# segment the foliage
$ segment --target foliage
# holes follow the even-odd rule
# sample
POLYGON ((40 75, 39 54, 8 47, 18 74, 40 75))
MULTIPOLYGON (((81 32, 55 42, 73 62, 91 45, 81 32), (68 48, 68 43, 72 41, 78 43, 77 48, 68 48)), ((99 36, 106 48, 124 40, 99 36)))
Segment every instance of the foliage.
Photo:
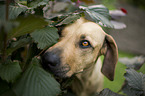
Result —
POLYGON ((141 56, 137 56, 139 57, 130 58, 132 59, 126 58, 120 58, 119 61, 123 63, 127 66, 126 73, 125 72, 124 76, 126 80, 124 83, 124 85, 122 87, 122 91, 129 96, 144 96, 145 94, 145 74, 141 73, 142 72, 138 73, 137 70, 139 70, 145 62, 145 57, 141 56))
POLYGON ((17 19, 16 22, 19 22, 19 25, 15 28, 11 29, 13 30, 8 34, 8 39, 15 38, 13 37, 17 37, 33 32, 37 27, 37 29, 45 27, 43 26, 48 24, 47 23, 46 20, 45 22, 43 18, 34 16, 28 16, 25 18, 26 17, 21 18, 23 17, 17 19))
POLYGON ((100 96, 124 96, 113 92, 107 88, 103 90, 102 90, 99 95, 100 96))
POLYGON ((54 27, 45 27, 45 28, 37 30, 35 30, 32 34, 31 32, 31 36, 34 40, 34 42, 38 43, 37 46, 38 48, 43 49, 49 46, 51 46, 51 45, 56 43, 58 38, 59 38, 58 34, 57 33, 58 30, 54 27))
POLYGON ((5 63, 1 65, 0 70, 0 77, 8 82, 12 82, 13 83, 18 76, 19 76, 22 71, 20 67, 19 62, 15 61, 13 62, 9 60, 5 61, 7 62, 3 62, 5 63))
MULTIPOLYGON (((116 67, 119 67, 116 73, 118 74, 115 74, 120 76, 117 76, 116 77, 116 82, 119 82, 116 84, 122 84, 122 85, 118 85, 119 87, 122 86, 120 90, 116 88, 115 82, 112 82, 111 83, 115 89, 115 90, 112 88, 108 87, 110 86, 107 87, 111 89, 111 90, 106 89, 106 91, 102 91, 101 93, 105 95, 102 96, 112 96, 115 94, 111 92, 110 91, 112 90, 118 93, 123 94, 123 96, 144 96, 145 94, 144 90, 145 84, 144 86, 145 82, 144 78, 145 74, 144 74, 140 72, 137 71, 139 70, 143 67, 144 70, 145 67, 142 65, 144 65, 145 61, 145 57, 143 56, 137 56, 135 57, 130 55, 127 56, 131 58, 123 57, 128 55, 127 54, 123 54, 123 56, 120 56, 119 54, 120 59, 119 57, 119 62, 121 66, 116 65, 118 66, 116 67), (117 79, 117 78, 122 80, 123 82, 123 76, 122 72, 124 69, 126 72, 124 74, 125 79, 123 84, 118 80, 117 79), (126 69, 125 67, 123 68, 119 68, 124 66, 121 65, 126 65, 126 69), (119 73, 117 73, 118 71, 119 73), (122 77, 121 77, 121 75, 122 75, 122 77)), ((114 95, 116 96, 120 95, 118 94, 114 95)), ((107 83, 109 83, 108 81, 107 83)), ((106 86, 105 88, 107 88, 106 86)))
MULTIPOLYGON (((57 32, 59 27, 72 23, 78 19, 82 16, 84 16, 88 19, 107 27, 113 28, 113 26, 110 22, 110 18, 108 9, 104 5, 86 6, 79 6, 80 4, 72 1, 70 2, 57 2, 54 0, 31 0, 23 1, 15 0, 15 2, 10 2, 0 1, 0 2, 4 2, 0 6, 0 63, 0 96, 6 96, 4 95, 11 96, 52 96, 61 95, 62 91, 60 87, 60 84, 56 81, 51 73, 45 71, 41 66, 39 59, 41 53, 54 44, 58 42, 59 36, 57 32)), ((107 94, 116 94, 106 90, 99 94, 104 94, 103 92, 107 92, 107 94)))
POLYGON ((39 60, 37 58, 33 58, 31 64, 24 73, 18 82, 14 85, 13 89, 17 96, 55 96, 60 93, 60 88, 59 88, 60 86, 55 80, 49 73, 44 71, 40 66, 39 60))
POLYGON ((128 96, 132 96, 130 95, 135 96, 144 96, 145 94, 145 75, 143 73, 139 73, 137 72, 133 69, 129 69, 125 70, 128 72, 125 74, 126 81, 127 81, 126 85, 123 89, 123 92, 127 94, 128 96))
POLYGON ((87 7, 81 6, 79 7, 83 9, 86 11, 87 15, 89 15, 94 21, 99 23, 100 22, 104 24, 104 26, 106 26, 112 28, 113 28, 113 26, 107 18, 109 18, 109 13, 108 15, 109 11, 105 6, 101 5, 96 5, 98 6, 91 6, 87 7))

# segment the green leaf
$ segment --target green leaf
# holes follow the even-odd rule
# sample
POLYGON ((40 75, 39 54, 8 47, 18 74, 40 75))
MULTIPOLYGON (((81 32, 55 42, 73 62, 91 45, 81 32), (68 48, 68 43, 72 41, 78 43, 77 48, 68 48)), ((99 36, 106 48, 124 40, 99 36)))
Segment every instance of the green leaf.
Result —
POLYGON ((126 79, 128 83, 128 85, 135 89, 140 90, 144 90, 145 84, 145 75, 141 73, 136 72, 134 69, 126 69, 127 72, 126 73, 124 76, 126 79))
POLYGON ((39 6, 48 4, 49 2, 49 0, 34 0, 34 1, 28 4, 28 6, 32 8, 32 9, 35 8, 39 7, 39 6))
POLYGON ((11 31, 8 35, 9 40, 10 39, 14 37, 18 37, 26 34, 29 33, 33 32, 34 30, 42 28, 46 25, 47 25, 47 23, 43 18, 36 16, 30 15, 30 16, 18 18, 16 21, 18 21, 20 23, 19 26, 13 29, 12 32, 11 31))
POLYGON ((2 49, 4 48, 4 41, 7 41, 7 39, 6 36, 7 38, 7 33, 11 31, 11 30, 19 25, 19 23, 14 21, 10 21, 0 20, 0 54, 4 52, 3 51, 2 49))
POLYGON ((39 60, 37 58, 33 58, 31 64, 27 70, 25 72, 22 77, 16 84, 13 89, 14 91, 17 95, 18 96, 57 96, 60 92, 60 86, 58 82, 48 73, 42 69, 39 65, 39 60))
POLYGON ((6 64, 2 64, 0 68, 0 76, 2 79, 7 81, 8 82, 12 82, 13 83, 21 73, 22 71, 20 67, 19 62, 15 61, 16 62, 13 62, 9 60, 6 62, 4 63, 6 64))
POLYGON ((37 55, 38 57, 38 54, 42 51, 37 48, 37 44, 33 43, 32 43, 30 44, 29 45, 27 53, 27 57, 26 55, 25 60, 26 63, 24 64, 27 64, 25 67, 26 68, 28 64, 29 67, 29 65, 33 57, 35 57, 37 55))
POLYGON ((0 5, 0 11, 1 9, 0 14, 0 19, 5 20, 5 19, 6 15, 5 17, 6 13, 5 11, 6 9, 5 5, 0 5))
POLYGON ((94 19, 92 20, 98 23, 100 23, 100 22, 106 27, 113 28, 113 26, 109 20, 109 11, 105 6, 101 5, 93 5, 95 6, 83 7, 85 6, 80 6, 80 10, 81 9, 85 10, 86 14, 92 19, 94 19))
MULTIPOLYGON (((105 89, 104 90, 100 92, 99 96, 123 96, 125 95, 121 95, 111 91, 111 90, 107 88, 105 89)), ((96 94, 95 96, 97 96, 96 94)))
POLYGON ((24 38, 19 40, 15 42, 12 42, 10 48, 9 47, 6 51, 7 55, 13 54, 11 53, 13 52, 19 48, 24 47, 26 45, 31 43, 32 41, 32 40, 29 36, 28 38, 24 38))
POLYGON ((60 26, 64 24, 68 24, 71 23, 80 18, 80 15, 76 14, 74 14, 67 16, 67 17, 57 24, 56 26, 60 26))
POLYGON ((16 94, 12 91, 14 90, 10 89, 6 91, 2 94, 0 94, 0 96, 16 96, 16 94))
POLYGON ((34 31, 36 32, 31 33, 31 37, 33 38, 36 43, 38 43, 37 47, 41 49, 45 48, 46 47, 50 46, 56 43, 57 43, 57 41, 59 37, 58 32, 57 34, 57 29, 54 27, 45 27, 45 28, 34 31))
POLYGON ((0 78, 0 96, 1 96, 1 93, 2 95, 5 91, 9 90, 9 86, 8 83, 0 78))
MULTIPOLYGON (((127 84, 123 87, 122 91, 123 91, 123 93, 125 93, 127 96, 142 96, 141 94, 143 94, 143 91, 134 89, 127 84)), ((144 96, 144 95, 143 96, 144 96)))
MULTIPOLYGON (((20 15, 21 13, 26 11, 27 9, 28 8, 18 6, 14 6, 10 5, 9 8, 9 19, 16 19, 14 18, 18 17, 19 13, 20 15)), ((1 12, 0 10, 0 18, 4 20, 5 20, 5 19, 6 15, 5 17, 6 13, 5 9, 6 11, 5 7, 6 9, 5 5, 1 5, 0 8, 1 12)))
POLYGON ((27 9, 28 8, 17 6, 9 6, 9 19, 16 19, 14 18, 18 17, 19 14, 26 11, 27 9))

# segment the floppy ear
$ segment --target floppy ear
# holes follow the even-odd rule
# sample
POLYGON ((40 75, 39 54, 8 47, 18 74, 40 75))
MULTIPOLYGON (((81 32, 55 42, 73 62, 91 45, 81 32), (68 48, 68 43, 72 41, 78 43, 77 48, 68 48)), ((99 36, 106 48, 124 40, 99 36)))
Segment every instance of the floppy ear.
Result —
POLYGON ((101 54, 104 55, 104 59, 102 69, 101 70, 104 75, 110 80, 113 81, 114 80, 115 68, 117 63, 118 57, 118 49, 116 44, 113 38, 112 37, 112 36, 106 34, 106 35, 105 39, 104 44, 101 50, 101 54))

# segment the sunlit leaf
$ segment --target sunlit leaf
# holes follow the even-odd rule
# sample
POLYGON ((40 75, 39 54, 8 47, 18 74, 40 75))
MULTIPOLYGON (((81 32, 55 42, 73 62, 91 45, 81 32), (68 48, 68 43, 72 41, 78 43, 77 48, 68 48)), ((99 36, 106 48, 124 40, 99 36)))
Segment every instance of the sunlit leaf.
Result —
MULTIPOLYGON (((16 19, 14 18, 18 17, 19 13, 20 15, 21 13, 26 11, 26 8, 25 7, 15 6, 10 5, 9 8, 9 14, 8 12, 9 16, 9 19, 16 19)), ((6 11, 5 11, 6 9, 5 5, 1 5, 0 8, 1 12, 0 10, 0 18, 5 20, 5 16, 6 18, 5 14, 6 16, 6 11)))
POLYGON ((17 95, 18 96, 57 96, 60 92, 60 86, 58 82, 48 73, 43 70, 39 65, 39 60, 35 58, 33 58, 30 66, 29 67, 25 72, 22 77, 16 84, 13 89, 14 89, 14 90, 17 95))
POLYGON ((112 23, 115 29, 122 29, 126 28, 126 24, 124 24, 124 23, 112 20, 110 22, 112 23))
POLYGON ((80 15, 76 14, 74 14, 67 16, 67 17, 57 24, 56 26, 61 26, 59 25, 67 24, 71 23, 80 18, 80 15))
POLYGON ((34 0, 34 1, 29 3, 28 6, 32 8, 32 9, 35 8, 39 7, 39 6, 48 4, 49 2, 49 0, 34 0))
POLYGON ((19 62, 15 62, 17 61, 13 62, 9 60, 7 61, 3 64, 0 66, 0 76, 2 79, 7 81, 8 82, 14 82, 20 74, 22 71, 20 67, 19 62))
POLYGON ((34 30, 42 28, 46 25, 47 25, 47 23, 43 18, 36 16, 34 16, 30 15, 32 16, 23 17, 16 19, 18 20, 15 20, 19 22, 19 26, 13 29, 12 32, 11 31, 8 35, 8 38, 11 39, 11 38, 21 36, 26 34, 29 33, 33 32, 34 30))
POLYGON ((113 28, 113 26, 109 20, 109 11, 105 6, 101 5, 93 5, 95 6, 83 7, 85 6, 80 6, 80 10, 81 9, 85 10, 86 14, 94 21, 98 23, 101 23, 101 25, 105 25, 103 26, 113 28))
POLYGON ((9 17, 10 19, 14 19, 22 12, 26 11, 26 8, 17 6, 9 6, 9 17))
POLYGON ((38 48, 42 49, 46 47, 50 46, 56 43, 57 43, 57 41, 59 37, 58 32, 57 34, 57 29, 54 27, 48 27, 41 29, 34 31, 36 32, 31 33, 31 35, 35 42, 39 44, 38 45, 37 44, 38 48))

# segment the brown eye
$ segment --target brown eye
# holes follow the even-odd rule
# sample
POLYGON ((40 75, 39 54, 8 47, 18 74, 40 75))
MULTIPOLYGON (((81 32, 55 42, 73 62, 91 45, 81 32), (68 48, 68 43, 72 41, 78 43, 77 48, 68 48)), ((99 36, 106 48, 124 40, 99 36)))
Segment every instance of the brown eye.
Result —
POLYGON ((80 43, 80 47, 83 48, 87 48, 91 47, 90 42, 87 40, 82 40, 80 43))
POLYGON ((83 42, 82 43, 83 46, 88 46, 89 44, 89 42, 85 41, 83 42))

